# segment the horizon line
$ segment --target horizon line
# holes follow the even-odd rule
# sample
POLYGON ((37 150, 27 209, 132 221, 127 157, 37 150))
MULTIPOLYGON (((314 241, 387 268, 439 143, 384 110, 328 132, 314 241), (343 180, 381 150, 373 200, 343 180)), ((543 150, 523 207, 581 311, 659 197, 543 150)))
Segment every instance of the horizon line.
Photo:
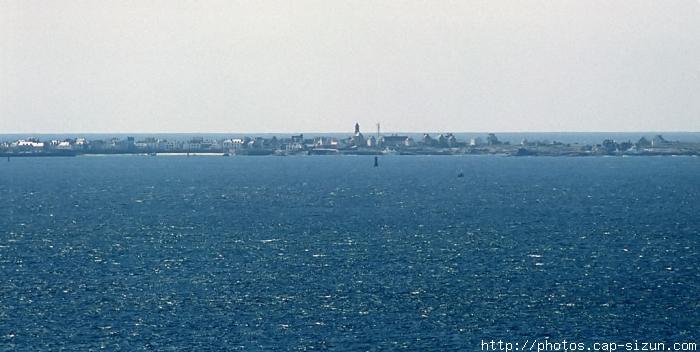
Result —
MULTIPOLYGON (((273 132, 269 132, 257 131, 253 132, 245 131, 190 131, 184 132, 180 131, 176 132, 161 131, 157 132, 151 131, 91 131, 88 132, 81 131, 79 132, 0 132, 0 135, 17 135, 21 134, 50 135, 83 134, 148 134, 322 134, 326 133, 331 134, 341 134, 346 133, 353 134, 353 131, 306 131, 284 132, 277 131, 273 132)), ((444 133, 462 134, 483 133, 485 134, 492 133, 496 134, 501 133, 569 133, 575 134, 592 133, 700 133, 700 131, 684 130, 644 130, 622 131, 608 130, 610 131, 573 131, 569 130, 557 131, 518 131, 514 130, 496 131, 491 130, 477 131, 451 131, 445 130, 443 131, 435 130, 433 131, 389 131, 381 132, 382 135, 393 134, 444 133)), ((362 133, 372 135, 376 134, 375 130, 362 133)))

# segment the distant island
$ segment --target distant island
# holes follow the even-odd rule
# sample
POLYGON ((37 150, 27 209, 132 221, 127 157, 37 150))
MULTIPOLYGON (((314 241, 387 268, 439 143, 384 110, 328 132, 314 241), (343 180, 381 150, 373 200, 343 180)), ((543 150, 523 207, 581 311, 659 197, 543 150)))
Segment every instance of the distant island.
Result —
POLYGON ((244 155, 251 156, 274 155, 385 155, 389 154, 406 155, 468 155, 491 154, 515 156, 575 156, 632 155, 636 156, 651 155, 700 155, 700 142, 667 141, 662 135, 646 136, 636 141, 620 141, 606 139, 597 144, 567 143, 562 142, 524 139, 519 143, 500 141, 494 132, 481 137, 459 140, 451 133, 432 135, 425 133, 420 139, 405 135, 376 133, 366 136, 361 132, 359 124, 355 124, 354 133, 346 138, 324 137, 305 138, 303 134, 281 138, 273 137, 254 137, 207 139, 200 137, 193 137, 186 140, 178 140, 148 137, 137 140, 133 137, 104 139, 68 138, 60 140, 42 140, 32 137, 10 141, 0 141, 0 157, 29 157, 72 156, 98 154, 181 155, 220 155, 229 156, 244 155))

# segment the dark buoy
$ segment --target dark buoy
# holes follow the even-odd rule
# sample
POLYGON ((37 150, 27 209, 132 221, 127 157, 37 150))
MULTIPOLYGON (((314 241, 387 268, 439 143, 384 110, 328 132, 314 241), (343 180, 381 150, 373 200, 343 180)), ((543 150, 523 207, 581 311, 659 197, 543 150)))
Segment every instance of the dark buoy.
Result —
POLYGON ((374 167, 378 167, 379 166, 378 162, 378 158, 376 155, 374 158, 374 167))

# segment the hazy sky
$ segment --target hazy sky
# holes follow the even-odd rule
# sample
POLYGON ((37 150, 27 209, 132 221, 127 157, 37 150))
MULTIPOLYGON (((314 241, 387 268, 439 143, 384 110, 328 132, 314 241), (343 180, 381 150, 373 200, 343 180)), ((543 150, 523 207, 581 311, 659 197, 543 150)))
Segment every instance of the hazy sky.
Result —
POLYGON ((467 1, 331 0, 171 1, 53 1, 0 0, 0 132, 242 132, 351 131, 356 120, 368 131, 378 122, 388 131, 700 131, 700 2, 696 0, 467 1))

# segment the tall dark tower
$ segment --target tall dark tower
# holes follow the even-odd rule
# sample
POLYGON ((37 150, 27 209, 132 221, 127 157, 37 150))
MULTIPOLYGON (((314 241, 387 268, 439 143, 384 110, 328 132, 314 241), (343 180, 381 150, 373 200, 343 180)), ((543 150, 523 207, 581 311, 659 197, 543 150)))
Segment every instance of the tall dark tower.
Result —
POLYGON ((355 126, 355 134, 359 133, 360 129, 359 123, 356 123, 355 126))

